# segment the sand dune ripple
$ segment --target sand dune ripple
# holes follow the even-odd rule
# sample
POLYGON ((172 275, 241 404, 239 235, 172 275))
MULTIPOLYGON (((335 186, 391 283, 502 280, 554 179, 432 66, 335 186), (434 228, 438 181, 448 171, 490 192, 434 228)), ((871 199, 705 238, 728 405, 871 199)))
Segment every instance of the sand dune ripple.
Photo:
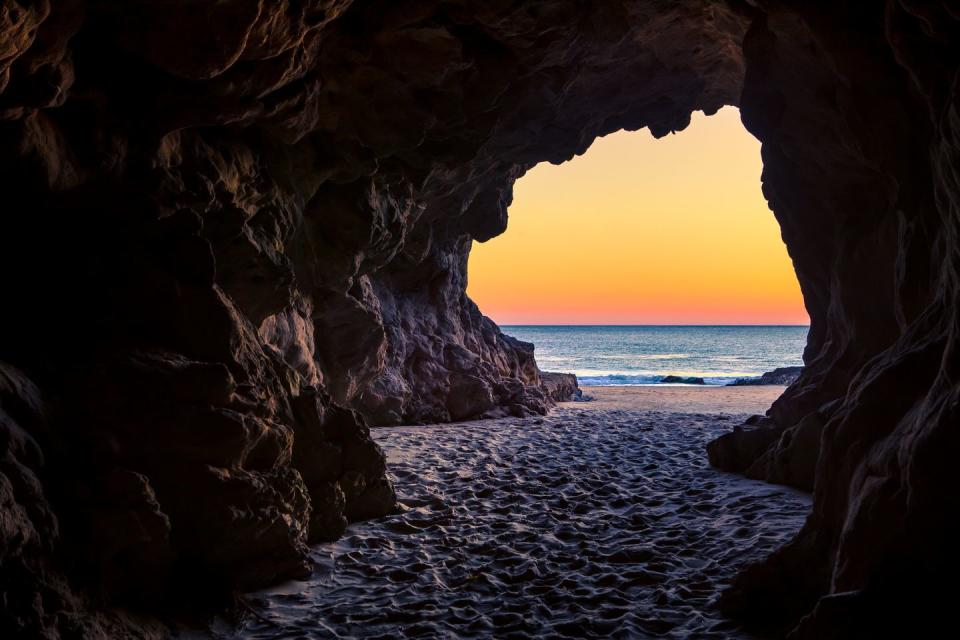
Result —
POLYGON ((712 603, 738 567, 783 543, 800 527, 810 505, 806 495, 715 471, 706 465, 704 443, 730 427, 735 416, 587 408, 568 404, 546 418, 376 430, 375 437, 386 451, 403 510, 378 521, 354 525, 340 542, 315 548, 316 572, 310 580, 255 594, 251 601, 258 614, 245 617, 238 628, 212 629, 218 637, 280 638, 661 637, 729 638, 743 635, 719 616, 712 603))

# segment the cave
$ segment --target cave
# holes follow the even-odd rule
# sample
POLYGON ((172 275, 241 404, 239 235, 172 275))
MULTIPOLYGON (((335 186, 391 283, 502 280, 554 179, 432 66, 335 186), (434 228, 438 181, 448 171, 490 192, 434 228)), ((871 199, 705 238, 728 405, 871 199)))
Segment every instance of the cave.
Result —
POLYGON ((0 626, 3 637, 165 635, 161 617, 191 601, 268 585, 307 572, 308 543, 339 537, 346 523, 390 512, 395 495, 367 426, 546 412, 572 391, 572 380, 539 372, 531 345, 507 338, 464 294, 469 243, 503 233, 514 180, 539 161, 560 162, 584 151, 598 135, 647 127, 657 137, 685 128, 692 112, 739 106, 745 127, 762 142, 764 194, 781 227, 811 320, 803 375, 771 407, 764 420, 717 439, 704 454, 719 468, 814 491, 813 512, 795 540, 761 563, 746 567, 718 603, 725 613, 766 634, 808 638, 922 635, 951 618, 949 585, 956 572, 957 496, 952 468, 957 442, 957 227, 960 214, 960 11, 948 0, 810 3, 781 0, 575 1, 198 0, 194 1, 6 0, 0 7, 0 274, 4 307, 0 327, 0 626))

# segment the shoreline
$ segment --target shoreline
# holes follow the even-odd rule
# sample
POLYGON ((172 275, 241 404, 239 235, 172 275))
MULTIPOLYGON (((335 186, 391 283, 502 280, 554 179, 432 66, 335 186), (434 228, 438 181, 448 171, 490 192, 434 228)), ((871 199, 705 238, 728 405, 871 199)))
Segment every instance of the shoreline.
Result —
POLYGON ((663 385, 632 386, 620 385, 579 387, 585 396, 589 396, 592 400, 561 403, 557 406, 572 406, 588 408, 593 405, 598 409, 613 409, 643 411, 664 411, 680 413, 733 414, 763 414, 787 387, 779 385, 745 386, 663 385))

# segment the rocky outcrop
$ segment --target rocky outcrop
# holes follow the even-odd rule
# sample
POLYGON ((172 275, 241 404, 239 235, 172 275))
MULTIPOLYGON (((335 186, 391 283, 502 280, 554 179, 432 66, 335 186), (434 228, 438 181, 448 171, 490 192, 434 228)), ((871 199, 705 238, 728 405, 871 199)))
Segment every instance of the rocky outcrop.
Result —
POLYGON ((813 490, 816 464, 819 453, 819 441, 822 434, 824 418, 818 411, 805 416, 797 425, 784 426, 765 416, 755 416, 745 424, 735 427, 733 431, 710 442, 707 451, 711 465, 724 470, 742 473, 751 478, 793 486, 808 492, 813 490))
POLYGON ((549 398, 557 402, 562 402, 582 399, 583 395, 575 375, 567 373, 541 372, 540 375, 542 387, 549 398))
POLYGON ((660 383, 669 384, 705 385, 705 380, 701 377, 689 377, 673 375, 668 375, 659 380, 660 383))
POLYGON ((610 131, 647 127, 658 137, 685 127, 692 111, 739 103, 746 126, 763 142, 763 187, 794 263, 812 323, 803 373, 770 410, 768 432, 745 429, 730 436, 714 459, 771 480, 816 488, 813 515, 796 542, 742 576, 722 604, 730 614, 807 638, 937 616, 936 585, 955 573, 953 459, 956 453, 957 226, 960 215, 957 14, 951 2, 801 3, 772 0, 465 2, 363 0, 138 2, 6 0, 0 4, 0 257, 0 357, 6 374, 2 451, 0 580, 5 605, 0 630, 30 635, 97 635, 94 627, 77 627, 126 605, 153 614, 167 605, 158 592, 186 598, 257 586, 305 572, 308 542, 336 537, 346 521, 387 512, 394 504, 383 461, 365 425, 544 412, 556 398, 536 367, 532 347, 506 337, 465 295, 468 248, 505 230, 513 182, 537 162, 567 160, 610 131))
POLYGON ((745 386, 768 385, 782 385, 786 386, 791 385, 799 378, 803 371, 803 366, 794 366, 792 367, 781 367, 765 373, 758 377, 740 378, 730 383, 728 386, 745 386))

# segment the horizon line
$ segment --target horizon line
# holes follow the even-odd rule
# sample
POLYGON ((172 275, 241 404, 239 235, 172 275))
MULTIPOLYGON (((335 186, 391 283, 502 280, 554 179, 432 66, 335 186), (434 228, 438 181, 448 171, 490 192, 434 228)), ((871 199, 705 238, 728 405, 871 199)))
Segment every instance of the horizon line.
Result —
POLYGON ((630 323, 626 324, 618 323, 495 323, 501 327, 526 327, 549 326, 578 327, 805 327, 809 328, 810 324, 778 323, 630 323))

